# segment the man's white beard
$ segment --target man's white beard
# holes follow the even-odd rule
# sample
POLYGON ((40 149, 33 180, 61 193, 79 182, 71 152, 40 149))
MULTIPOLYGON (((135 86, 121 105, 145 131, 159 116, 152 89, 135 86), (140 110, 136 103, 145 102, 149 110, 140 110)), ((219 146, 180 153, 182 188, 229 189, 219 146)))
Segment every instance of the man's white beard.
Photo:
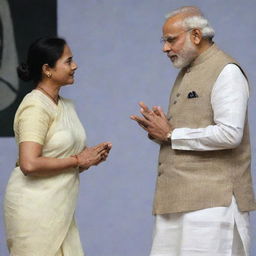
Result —
POLYGON ((177 56, 175 60, 173 62, 174 67, 179 68, 183 68, 187 66, 192 63, 192 61, 196 58, 198 54, 197 55, 197 50, 195 46, 192 43, 190 39, 189 34, 186 36, 186 40, 184 44, 183 49, 178 53, 180 54, 174 54, 177 56))

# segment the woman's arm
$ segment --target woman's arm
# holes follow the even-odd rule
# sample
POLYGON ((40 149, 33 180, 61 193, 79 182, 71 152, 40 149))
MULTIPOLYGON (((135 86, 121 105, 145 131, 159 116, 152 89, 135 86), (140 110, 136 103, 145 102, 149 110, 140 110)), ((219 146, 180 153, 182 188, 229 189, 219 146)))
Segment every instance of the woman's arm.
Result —
POLYGON ((106 159, 111 148, 111 143, 106 142, 98 145, 94 147, 87 148, 77 155, 77 157, 72 156, 65 158, 60 159, 56 158, 44 157, 42 155, 42 147, 39 143, 26 141, 19 144, 19 158, 20 168, 24 175, 39 176, 49 176, 58 174, 64 172, 69 168, 79 167, 81 170, 87 169, 93 165, 97 165, 98 164, 106 159))

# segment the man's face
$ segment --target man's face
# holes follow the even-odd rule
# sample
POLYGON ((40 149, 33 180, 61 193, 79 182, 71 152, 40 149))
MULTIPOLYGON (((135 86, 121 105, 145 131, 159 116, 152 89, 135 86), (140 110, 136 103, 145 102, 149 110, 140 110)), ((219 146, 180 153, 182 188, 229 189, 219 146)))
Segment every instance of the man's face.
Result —
POLYGON ((167 20, 163 27, 163 35, 162 39, 163 43, 163 52, 165 52, 172 62, 176 68, 182 68, 188 66, 198 55, 197 48, 192 42, 190 36, 190 30, 185 30, 180 23, 181 18, 174 17, 167 20))

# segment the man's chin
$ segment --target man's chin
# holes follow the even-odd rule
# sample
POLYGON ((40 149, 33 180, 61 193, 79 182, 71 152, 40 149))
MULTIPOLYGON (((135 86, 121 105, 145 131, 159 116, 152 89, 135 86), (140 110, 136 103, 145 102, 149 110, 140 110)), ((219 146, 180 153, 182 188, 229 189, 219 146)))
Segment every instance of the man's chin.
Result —
POLYGON ((173 63, 172 63, 174 68, 179 69, 180 69, 180 67, 176 65, 173 63))
POLYGON ((187 66, 182 63, 178 63, 172 62, 174 68, 180 69, 186 67, 184 66, 187 66))
POLYGON ((182 69, 187 67, 188 66, 196 59, 197 55, 197 54, 191 52, 189 55, 188 53, 186 57, 182 56, 177 56, 177 57, 172 59, 170 58, 174 67, 178 69, 182 69))
POLYGON ((175 68, 179 69, 183 68, 184 63, 185 65, 184 61, 183 61, 179 58, 176 56, 172 58, 170 58, 170 59, 172 63, 175 68))
POLYGON ((178 61, 172 61, 173 66, 178 69, 182 69, 188 66, 193 62, 191 61, 182 61, 184 62, 178 61))

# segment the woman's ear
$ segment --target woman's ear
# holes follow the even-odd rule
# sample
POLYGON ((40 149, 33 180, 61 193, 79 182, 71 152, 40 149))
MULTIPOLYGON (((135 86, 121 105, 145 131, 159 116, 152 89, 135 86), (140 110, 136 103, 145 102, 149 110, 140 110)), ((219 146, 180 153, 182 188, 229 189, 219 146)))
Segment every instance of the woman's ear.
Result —
POLYGON ((47 76, 45 77, 51 78, 52 74, 51 73, 51 69, 49 65, 48 64, 44 64, 42 67, 42 75, 47 76))

